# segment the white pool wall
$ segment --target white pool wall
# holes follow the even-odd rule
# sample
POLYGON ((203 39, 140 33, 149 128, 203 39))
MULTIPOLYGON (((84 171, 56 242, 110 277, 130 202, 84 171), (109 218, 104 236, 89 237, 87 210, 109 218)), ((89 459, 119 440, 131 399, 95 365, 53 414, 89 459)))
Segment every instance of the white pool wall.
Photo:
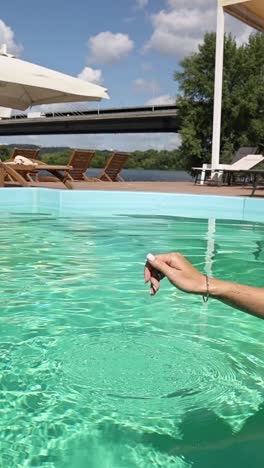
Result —
POLYGON ((11 212, 44 213, 62 216, 101 216, 132 215, 152 215, 179 216, 195 218, 207 218, 243 220, 264 222, 264 199, 240 197, 232 197, 213 195, 202 195, 146 192, 78 190, 73 191, 41 188, 1 188, 0 193, 0 212, 11 212))

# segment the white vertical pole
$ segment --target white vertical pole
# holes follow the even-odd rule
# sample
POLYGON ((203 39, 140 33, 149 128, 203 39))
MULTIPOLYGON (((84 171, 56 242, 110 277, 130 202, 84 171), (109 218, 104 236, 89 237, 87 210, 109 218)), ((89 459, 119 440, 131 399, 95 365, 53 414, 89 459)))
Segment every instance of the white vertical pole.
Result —
POLYGON ((222 96, 223 72, 224 44, 224 11, 222 6, 218 2, 217 11, 217 18, 216 41, 215 66, 215 75, 214 98, 213 128, 212 145, 212 157, 211 161, 212 169, 212 173, 216 169, 219 163, 220 159, 220 147, 221 125, 222 96))
POLYGON ((204 183, 206 176, 206 171, 208 164, 204 163, 202 166, 202 169, 200 179, 200 185, 204 185, 204 183))

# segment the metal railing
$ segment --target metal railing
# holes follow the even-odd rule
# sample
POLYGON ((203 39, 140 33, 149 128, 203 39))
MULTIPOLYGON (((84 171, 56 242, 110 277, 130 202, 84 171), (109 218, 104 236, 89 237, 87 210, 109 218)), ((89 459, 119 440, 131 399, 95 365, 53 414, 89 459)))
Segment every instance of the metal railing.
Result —
POLYGON ((101 109, 98 107, 97 109, 81 110, 69 110, 61 111, 47 112, 37 111, 20 114, 15 114, 8 118, 2 116, 1 120, 16 120, 25 119, 46 118, 67 117, 100 115, 111 114, 113 115, 123 113, 121 114, 126 114, 138 112, 140 113, 149 112, 166 112, 169 110, 177 110, 177 105, 150 105, 148 106, 122 107, 120 108, 109 108, 101 109))

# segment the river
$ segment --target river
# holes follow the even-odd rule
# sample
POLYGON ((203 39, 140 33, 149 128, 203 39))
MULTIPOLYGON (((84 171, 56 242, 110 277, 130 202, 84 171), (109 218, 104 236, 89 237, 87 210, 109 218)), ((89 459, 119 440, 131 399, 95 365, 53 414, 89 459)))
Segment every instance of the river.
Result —
MULTIPOLYGON (((165 171, 157 170, 145 170, 127 169, 123 169, 121 173, 122 178, 126 181, 165 181, 169 182, 180 181, 190 181, 194 179, 187 172, 183 171, 177 171, 169 170, 165 171)), ((89 168, 87 172, 87 176, 98 177, 101 173, 103 169, 97 169, 89 168)))

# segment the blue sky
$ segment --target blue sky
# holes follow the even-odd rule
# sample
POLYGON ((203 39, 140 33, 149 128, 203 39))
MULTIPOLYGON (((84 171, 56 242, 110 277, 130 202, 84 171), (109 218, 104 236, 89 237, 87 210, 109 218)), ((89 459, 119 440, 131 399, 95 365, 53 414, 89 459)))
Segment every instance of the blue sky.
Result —
MULTIPOLYGON (((0 43, 7 43, 8 51, 24 59, 107 87, 111 99, 100 103, 100 108, 141 105, 152 103, 174 103, 177 92, 177 84, 173 78, 174 73, 183 57, 196 50, 206 31, 214 31, 216 22, 216 0, 74 0, 46 0, 42 2, 34 0, 3 0, 1 4, 0 23, 0 43)), ((39 145, 66 145, 83 148, 114 149, 130 151, 152 148, 159 149, 172 149, 178 147, 179 139, 176 134, 141 134, 139 135, 66 135, 17 137, 1 138, 0 143, 33 143, 39 145)), ((246 41, 250 29, 232 18, 226 17, 226 31, 231 31, 239 42, 246 41)), ((97 103, 67 105, 70 110, 97 107, 97 103)), ((51 107, 56 109, 59 105, 51 107)))

